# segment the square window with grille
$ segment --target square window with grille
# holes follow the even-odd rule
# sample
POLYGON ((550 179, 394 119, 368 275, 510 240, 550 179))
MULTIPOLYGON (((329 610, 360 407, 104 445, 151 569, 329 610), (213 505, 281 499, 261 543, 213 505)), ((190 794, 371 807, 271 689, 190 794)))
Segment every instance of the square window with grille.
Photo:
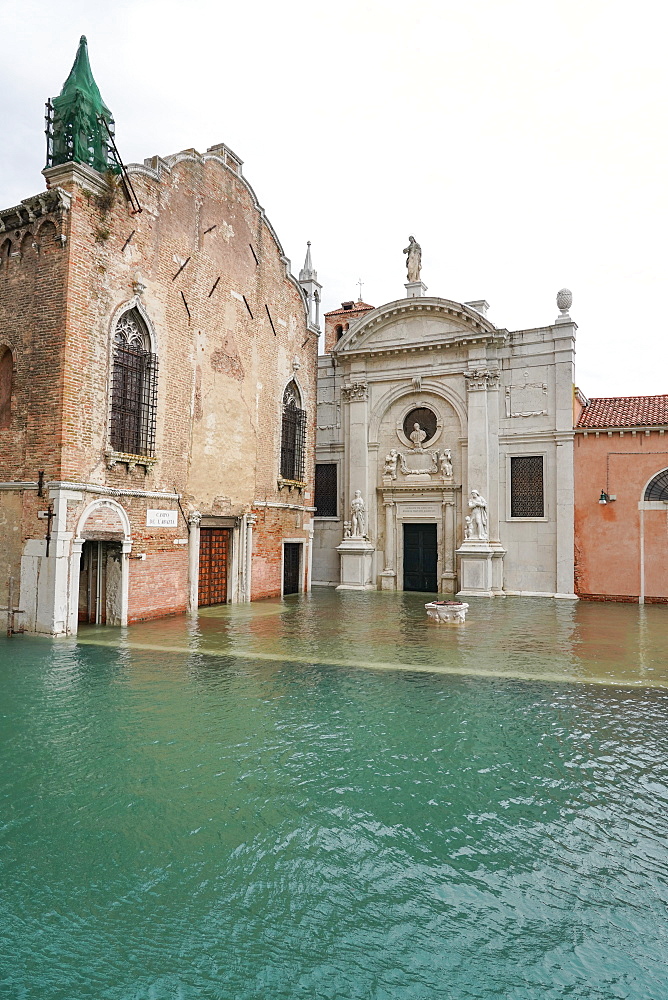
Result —
POLYGON ((522 456, 511 458, 511 517, 526 518, 544 518, 544 491, 543 456, 522 456))
POLYGON ((337 517, 337 465, 333 463, 316 463, 315 470, 315 517, 337 517))

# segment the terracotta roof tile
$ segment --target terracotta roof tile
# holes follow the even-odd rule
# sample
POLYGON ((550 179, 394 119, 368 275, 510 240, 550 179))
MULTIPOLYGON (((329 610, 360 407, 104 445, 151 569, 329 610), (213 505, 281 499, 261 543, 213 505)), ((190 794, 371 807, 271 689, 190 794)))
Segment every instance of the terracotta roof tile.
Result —
POLYGON ((363 302, 358 301, 353 304, 352 308, 346 309, 341 308, 325 313, 325 317, 337 315, 348 315, 363 311, 369 311, 376 307, 363 302))
POLYGON ((626 427, 668 425, 668 395, 598 398, 591 398, 588 405, 582 410, 577 423, 577 428, 626 427))

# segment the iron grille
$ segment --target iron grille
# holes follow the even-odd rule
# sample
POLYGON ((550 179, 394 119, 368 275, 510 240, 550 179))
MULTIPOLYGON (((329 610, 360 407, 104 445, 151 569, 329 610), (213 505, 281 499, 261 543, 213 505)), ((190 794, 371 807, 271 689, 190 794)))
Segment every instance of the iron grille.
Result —
POLYGON ((337 465, 333 463, 317 463, 315 467, 315 517, 337 517, 337 465))
POLYGON ((544 509, 543 456, 523 456, 511 458, 511 517, 544 517, 544 509))
POLYGON ((157 385, 158 363, 157 356, 138 348, 116 343, 114 347, 114 358, 112 382, 111 425, 111 446, 116 451, 150 457, 154 456, 155 446, 155 424, 157 404, 157 385))
POLYGON ((645 501, 668 501, 668 470, 663 470, 649 483, 646 489, 644 497, 645 501))
POLYGON ((283 407, 280 468, 282 477, 286 479, 301 481, 304 475, 305 463, 306 411, 297 408, 292 401, 283 407))

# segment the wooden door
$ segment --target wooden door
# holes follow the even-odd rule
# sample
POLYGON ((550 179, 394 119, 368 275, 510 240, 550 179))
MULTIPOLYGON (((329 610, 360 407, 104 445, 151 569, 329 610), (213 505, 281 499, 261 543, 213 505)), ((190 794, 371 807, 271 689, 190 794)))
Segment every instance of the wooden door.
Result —
POLYGON ((226 603, 227 599, 228 557, 230 545, 230 528, 201 527, 200 532, 198 604, 204 606, 226 603))
POLYGON ((407 590, 434 593, 438 592, 437 579, 437 531, 436 524, 418 524, 404 523, 404 546, 403 589, 407 590))

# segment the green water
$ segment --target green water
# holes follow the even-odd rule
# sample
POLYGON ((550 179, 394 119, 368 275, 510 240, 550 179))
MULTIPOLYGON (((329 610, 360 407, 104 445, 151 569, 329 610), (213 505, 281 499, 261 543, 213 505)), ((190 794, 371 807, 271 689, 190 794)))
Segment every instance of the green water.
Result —
POLYGON ((508 599, 472 602, 466 626, 439 626, 426 618, 420 595, 322 593, 207 612, 194 623, 182 617, 121 629, 86 629, 76 640, 0 639, 0 996, 18 1000, 331 1000, 557 1000, 666 1000, 666 904, 668 900, 668 608, 508 599))

